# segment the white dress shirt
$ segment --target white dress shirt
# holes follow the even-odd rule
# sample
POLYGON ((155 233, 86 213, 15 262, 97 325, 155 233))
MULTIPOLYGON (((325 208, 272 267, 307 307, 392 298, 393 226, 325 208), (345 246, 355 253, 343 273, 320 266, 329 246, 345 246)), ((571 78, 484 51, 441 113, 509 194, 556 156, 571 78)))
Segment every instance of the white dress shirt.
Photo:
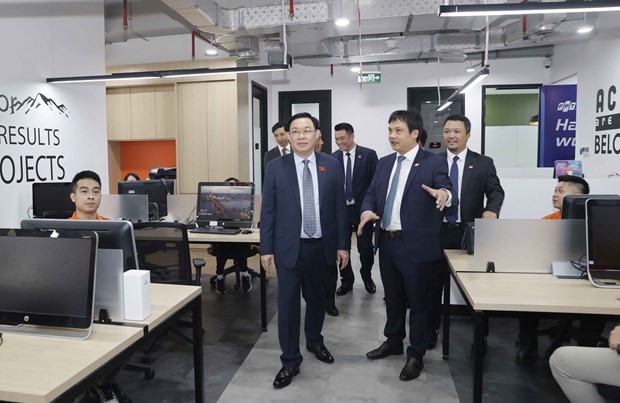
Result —
MULTIPOLYGON (((317 231, 311 238, 322 238, 322 232, 320 222, 319 195, 318 179, 317 170, 316 155, 314 152, 306 158, 309 161, 308 166, 312 177, 314 202, 317 223, 317 231)), ((303 160, 305 160, 296 154, 294 154, 294 158, 297 176, 299 194, 301 203, 302 215, 304 210, 303 201, 303 185, 302 187, 304 165, 303 160)), ((308 238, 308 235, 303 230, 303 225, 300 229, 300 238, 308 238)))

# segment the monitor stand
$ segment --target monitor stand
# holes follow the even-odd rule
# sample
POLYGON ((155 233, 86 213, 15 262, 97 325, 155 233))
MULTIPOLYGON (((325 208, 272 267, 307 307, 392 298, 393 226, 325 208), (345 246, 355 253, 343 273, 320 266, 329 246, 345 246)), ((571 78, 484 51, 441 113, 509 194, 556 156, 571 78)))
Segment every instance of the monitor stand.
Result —
POLYGON ((89 327, 84 329, 63 327, 58 327, 22 324, 16 326, 0 325, 0 331, 8 333, 14 333, 30 335, 64 338, 77 339, 85 339, 90 336, 92 329, 92 322, 89 327))

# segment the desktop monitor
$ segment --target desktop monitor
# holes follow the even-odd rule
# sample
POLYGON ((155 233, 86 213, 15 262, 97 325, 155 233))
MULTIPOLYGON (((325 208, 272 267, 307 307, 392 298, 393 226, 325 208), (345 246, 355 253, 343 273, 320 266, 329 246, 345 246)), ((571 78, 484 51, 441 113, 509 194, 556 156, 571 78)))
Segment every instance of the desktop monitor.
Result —
POLYGON ((564 196, 562 208, 562 219, 586 219, 585 210, 585 205, 587 200, 593 198, 601 199, 602 198, 611 198, 613 199, 618 197, 618 195, 608 194, 603 195, 583 194, 577 194, 573 195, 568 195, 564 196))
POLYGON ((153 219, 159 219, 159 218, 167 215, 167 205, 168 185, 162 180, 146 180, 142 181, 118 181, 118 194, 146 194, 148 197, 148 202, 157 206, 158 215, 153 219))
POLYGON ((250 182, 200 182, 198 185, 197 198, 197 215, 196 222, 198 226, 218 226, 230 228, 249 228, 252 226, 254 203, 254 183, 250 182))
POLYGON ((27 229, 35 229, 46 233, 60 229, 66 229, 89 230, 97 233, 98 237, 97 269, 95 299, 95 317, 100 321, 104 321, 107 316, 110 320, 117 321, 124 319, 123 287, 123 272, 132 269, 139 269, 133 226, 130 221, 110 220, 39 220, 33 219, 21 221, 21 227, 27 229), (108 311, 103 314, 102 309, 108 311))
POLYGON ((0 330, 18 332, 83 338, 88 337, 92 323, 97 247, 97 235, 91 231, 83 230, 60 230, 44 232, 38 230, 16 229, 0 229, 0 311, 0 330), (72 329, 87 332, 72 334, 72 329))
POLYGON ((620 196, 613 199, 591 198, 586 201, 587 253, 586 259, 589 280, 596 286, 620 288, 620 249, 619 245, 620 235, 620 196))
POLYGON ((32 183, 32 192, 33 218, 53 218, 62 219, 71 217, 76 207, 69 197, 72 192, 71 182, 42 182, 42 183, 32 183))

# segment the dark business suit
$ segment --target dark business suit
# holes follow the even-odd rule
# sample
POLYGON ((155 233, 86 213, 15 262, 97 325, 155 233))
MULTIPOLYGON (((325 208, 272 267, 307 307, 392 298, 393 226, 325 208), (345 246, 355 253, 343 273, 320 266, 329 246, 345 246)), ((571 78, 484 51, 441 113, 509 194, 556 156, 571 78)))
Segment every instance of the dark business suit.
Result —
MULTIPOLYGON (((484 211, 494 212, 498 217, 504 198, 504 191, 501 185, 492 159, 467 149, 463 169, 462 183, 459 189, 459 222, 452 224, 444 222, 440 233, 441 249, 461 249, 461 243, 463 236, 465 223, 472 222, 477 218, 481 218, 484 211)), ((442 302, 441 298, 446 274, 449 270, 447 262, 443 256, 435 266, 429 277, 429 301, 428 328, 430 333, 437 331, 440 325, 442 302)), ((447 163, 447 152, 438 154, 447 163)))
POLYGON ((301 240, 302 226, 302 212, 297 170, 293 153, 271 161, 267 170, 262 193, 260 236, 261 255, 274 255, 278 279, 278 329, 280 345, 282 350, 281 360, 284 367, 291 368, 298 367, 303 359, 299 349, 300 325, 300 289, 303 285, 306 302, 305 333, 307 344, 313 346, 323 344, 321 332, 325 313, 325 297, 328 270, 335 270, 338 250, 348 250, 350 246, 350 231, 347 220, 344 193, 344 175, 341 167, 335 159, 325 154, 315 153, 318 185, 319 210, 322 239, 301 240))
MULTIPOLYGON (((426 349, 427 332, 426 291, 426 273, 431 267, 431 262, 439 259, 441 252, 439 237, 443 213, 436 208, 436 200, 422 188, 423 184, 435 189, 452 189, 444 159, 419 148, 406 181, 401 203, 400 216, 402 231, 391 236, 381 229, 381 225, 378 221, 375 230, 376 245, 379 249, 380 270, 385 292, 387 319, 384 331, 389 346, 400 346, 405 336, 406 303, 409 302, 411 308, 409 325, 410 345, 407 349, 407 357, 422 359, 426 349)), ((374 211, 379 217, 383 217, 390 178, 397 154, 393 153, 379 160, 374 177, 362 205, 361 211, 374 211)), ((452 191, 452 204, 458 203, 458 197, 452 191)))
MULTIPOLYGON (((353 164, 352 177, 352 185, 354 200, 354 204, 348 206, 348 214, 351 230, 357 233, 357 226, 359 223, 361 211, 360 208, 366 193, 374 175, 378 159, 376 151, 356 144, 355 151, 355 160, 353 164)), ((357 248, 360 255, 360 260, 361 264, 360 273, 364 281, 371 280, 371 271, 374 261, 374 252, 372 243, 373 223, 369 222, 363 229, 362 235, 357 236, 357 248)), ((346 267, 340 271, 343 285, 350 287, 353 285, 355 279, 350 260, 346 267)), ((339 150, 331 154, 340 162, 344 172, 344 162, 347 157, 345 152, 339 150)), ((333 293, 330 294, 333 300, 335 294, 337 278, 330 285, 330 292, 333 285, 333 293)))
POLYGON ((265 171, 268 163, 268 162, 281 156, 281 152, 279 147, 276 145, 277 146, 267 151, 264 155, 264 162, 263 160, 264 166, 265 171))

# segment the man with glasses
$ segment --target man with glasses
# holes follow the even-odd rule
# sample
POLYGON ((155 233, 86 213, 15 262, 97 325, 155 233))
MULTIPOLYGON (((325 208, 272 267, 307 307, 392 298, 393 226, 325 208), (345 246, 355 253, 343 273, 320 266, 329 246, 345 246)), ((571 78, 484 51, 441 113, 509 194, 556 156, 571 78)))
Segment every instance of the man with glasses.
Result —
POLYGON ((321 333, 324 321, 328 275, 330 271, 347 265, 349 257, 350 239, 344 192, 344 177, 342 167, 333 157, 313 151, 320 134, 311 114, 301 112, 291 117, 287 124, 292 153, 276 159, 268 164, 262 195, 260 235, 261 265, 268 273, 273 266, 277 269, 278 291, 278 335, 282 352, 281 359, 282 366, 272 385, 278 389, 286 387, 298 373, 303 358, 299 349, 300 333, 300 292, 303 288, 306 303, 305 326, 306 349, 322 362, 333 363, 335 359, 326 347, 321 333))

